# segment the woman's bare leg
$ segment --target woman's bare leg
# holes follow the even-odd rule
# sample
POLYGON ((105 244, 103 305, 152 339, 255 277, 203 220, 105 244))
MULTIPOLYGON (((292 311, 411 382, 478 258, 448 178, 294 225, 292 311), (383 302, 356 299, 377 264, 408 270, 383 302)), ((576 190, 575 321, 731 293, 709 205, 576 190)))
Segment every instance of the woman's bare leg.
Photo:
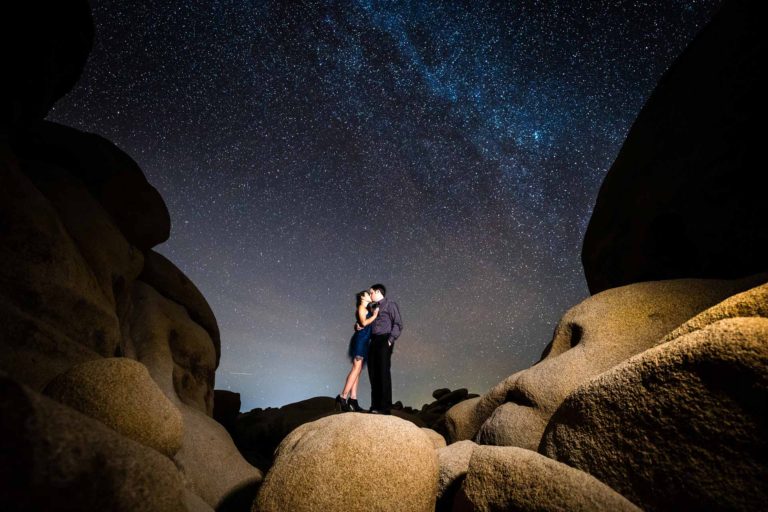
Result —
POLYGON ((355 389, 353 396, 356 396, 356 383, 362 370, 362 360, 355 359, 352 364, 352 366, 346 380, 344 389, 341 394, 341 398, 348 398, 354 387, 355 389))
POLYGON ((362 361, 360 361, 360 366, 353 384, 351 392, 351 398, 356 400, 357 399, 357 395, 358 385, 362 371, 362 361))

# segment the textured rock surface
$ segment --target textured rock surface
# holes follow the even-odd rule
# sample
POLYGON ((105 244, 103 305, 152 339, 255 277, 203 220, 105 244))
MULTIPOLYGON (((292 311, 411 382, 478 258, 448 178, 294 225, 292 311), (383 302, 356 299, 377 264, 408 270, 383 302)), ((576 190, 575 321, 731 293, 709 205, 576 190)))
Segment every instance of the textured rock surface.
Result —
POLYGON ((446 440, 442 435, 435 431, 429 428, 422 427, 422 431, 429 437, 435 449, 439 449, 446 446, 446 440))
POLYGON ((476 397, 461 402, 448 410, 445 415, 445 424, 449 442, 453 443, 459 441, 473 439, 477 433, 485 418, 480 419, 476 410, 481 397, 476 397))
MULTIPOLYGON (((82 251, 63 223, 55 206, 21 171, 21 162, 4 147, 0 146, 0 218, 2 222, 0 232, 0 326, 2 333, 0 340, 0 370, 40 391, 50 379, 75 364, 95 358, 112 356, 121 344, 121 336, 117 313, 84 255, 88 251, 82 251)), ((103 234, 96 228, 96 235, 103 234)))
POLYGON ((768 202, 764 194, 768 186, 764 150, 768 112, 763 79, 758 77, 768 54, 765 25, 766 3, 753 1, 724 2, 718 14, 665 73, 635 122, 617 158, 601 186, 583 244, 582 259, 591 293, 634 282, 685 277, 730 278, 765 271, 768 258, 768 233, 763 222, 768 216, 768 202))
POLYGON ((190 318, 205 329, 212 340, 216 353, 216 366, 218 366, 221 348, 219 328, 214 315, 207 301, 191 280, 169 260, 157 252, 151 250, 146 253, 145 264, 140 279, 154 288, 164 296, 173 301, 185 307, 190 318))
POLYGON ((697 315, 684 323, 660 340, 657 344, 665 343, 681 336, 700 329, 719 320, 737 317, 768 317, 768 283, 766 283, 741 293, 736 294, 697 315))
POLYGON ((438 466, 436 450, 421 429, 406 421, 390 416, 349 413, 331 416, 300 426, 284 439, 278 448, 274 464, 259 491, 254 509, 263 512, 290 510, 298 512, 305 511, 433 511, 438 479, 438 466))
POLYGON ((467 471, 472 453, 477 446, 474 442, 467 440, 463 440, 452 444, 438 450, 439 475, 438 490, 437 494, 439 499, 448 492, 451 487, 461 483, 467 471))
POLYGON ((542 440, 540 451, 546 455, 592 474, 646 510, 759 510, 768 502, 768 442, 765 436, 768 421, 768 318, 751 317, 724 319, 648 350, 582 386, 571 394, 553 417, 542 440))
POLYGON ((124 437, 102 424, 4 377, 0 377, 0 510, 91 511, 96 512, 183 511, 182 481, 176 468, 170 460, 156 451, 124 437))
POLYGON ((530 368, 515 374, 490 390, 478 403, 475 414, 481 415, 493 410, 476 437, 479 443, 516 446, 536 450, 545 426, 556 409, 569 393, 582 383, 652 346, 665 335, 691 317, 731 295, 749 288, 764 280, 765 276, 753 276, 745 279, 731 280, 685 279, 639 283, 604 291, 589 298, 569 310, 561 319, 541 361, 530 368))
POLYGON ((187 480, 188 486, 214 508, 230 494, 245 486, 253 486, 261 480, 261 473, 243 459, 226 430, 209 415, 212 407, 212 375, 215 369, 216 355, 212 340, 205 329, 191 319, 185 308, 160 294, 155 289, 141 281, 135 281, 132 299, 133 308, 126 327, 130 341, 129 355, 146 365, 152 377, 163 392, 181 412, 184 425, 184 437, 181 448, 174 458, 187 480))
POLYGON ((45 394, 59 402, 103 423, 123 435, 172 457, 181 447, 183 429, 181 413, 159 389, 142 363, 126 358, 105 358, 79 364, 53 379, 45 389, 45 394))
POLYGON ((640 511, 640 509, 609 487, 588 474, 545 457, 535 452, 515 447, 479 446, 473 450, 465 479, 457 496, 454 511, 551 511, 559 510, 593 512, 640 511))

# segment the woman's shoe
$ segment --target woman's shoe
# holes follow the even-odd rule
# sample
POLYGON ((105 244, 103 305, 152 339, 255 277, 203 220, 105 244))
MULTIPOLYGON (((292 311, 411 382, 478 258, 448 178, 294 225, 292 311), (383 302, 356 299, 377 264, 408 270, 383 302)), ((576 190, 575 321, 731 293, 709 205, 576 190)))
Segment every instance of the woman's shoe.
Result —
POLYGON ((363 412, 364 410, 359 405, 357 399, 349 399, 348 402, 353 412, 363 412))
POLYGON ((352 411, 352 409, 347 399, 342 397, 338 394, 335 399, 340 411, 343 412, 347 412, 352 411))

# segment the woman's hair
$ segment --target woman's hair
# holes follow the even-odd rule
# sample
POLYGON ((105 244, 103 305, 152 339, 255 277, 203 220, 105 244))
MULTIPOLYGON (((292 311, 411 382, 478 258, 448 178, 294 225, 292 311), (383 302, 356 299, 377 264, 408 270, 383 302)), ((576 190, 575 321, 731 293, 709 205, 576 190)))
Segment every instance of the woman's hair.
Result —
POLYGON ((361 305, 363 296, 366 294, 370 293, 369 292, 368 290, 364 290, 359 292, 356 294, 356 304, 357 306, 361 305))

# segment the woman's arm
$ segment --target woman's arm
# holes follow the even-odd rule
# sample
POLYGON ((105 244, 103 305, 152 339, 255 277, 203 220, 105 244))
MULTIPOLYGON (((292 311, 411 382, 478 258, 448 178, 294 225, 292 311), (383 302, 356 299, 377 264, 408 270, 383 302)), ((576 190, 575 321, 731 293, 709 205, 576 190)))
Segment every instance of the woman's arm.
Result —
POLYGON ((365 327, 372 323, 377 317, 379 312, 379 308, 374 308, 373 314, 370 318, 366 318, 367 310, 364 305, 363 307, 362 305, 358 307, 357 313, 358 319, 358 323, 363 327, 365 327))

